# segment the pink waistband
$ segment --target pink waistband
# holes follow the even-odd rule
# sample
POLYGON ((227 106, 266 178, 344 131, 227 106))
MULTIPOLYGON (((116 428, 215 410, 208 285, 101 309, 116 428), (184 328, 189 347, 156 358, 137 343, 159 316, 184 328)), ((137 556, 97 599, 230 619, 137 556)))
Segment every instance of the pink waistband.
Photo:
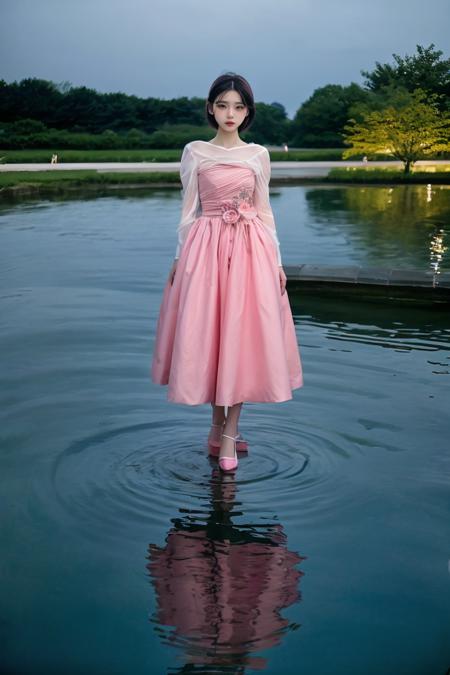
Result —
POLYGON ((210 210, 206 211, 204 210, 202 211, 201 216, 206 216, 211 217, 216 216, 221 217, 223 214, 224 213, 220 210, 216 210, 210 210))
MULTIPOLYGON (((225 221, 223 222, 228 222, 225 216, 225 219, 223 211, 219 210, 209 210, 207 211, 202 211, 199 217, 203 216, 210 217, 220 217, 225 221)), ((244 221, 245 223, 248 219, 242 214, 238 214, 234 222, 244 221)), ((255 217, 257 216, 252 216, 255 217)))

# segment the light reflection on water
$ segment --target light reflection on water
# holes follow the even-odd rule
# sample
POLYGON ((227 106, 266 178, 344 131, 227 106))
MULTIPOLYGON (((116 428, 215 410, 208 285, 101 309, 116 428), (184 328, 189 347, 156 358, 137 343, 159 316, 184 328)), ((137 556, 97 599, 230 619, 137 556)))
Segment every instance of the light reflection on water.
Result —
MULTIPOLYGON (((149 372, 158 307, 175 244, 173 232, 180 200, 162 191, 152 197, 130 193, 115 197, 21 205, 3 211, 0 218, 2 350, 1 427, 4 525, 2 529, 5 667, 21 672, 111 673, 186 672, 195 666, 198 672, 337 673, 442 673, 449 664, 448 528, 450 320, 446 309, 405 307, 330 300, 301 292, 290 296, 304 368, 305 385, 284 404, 244 404, 240 429, 251 445, 241 457, 235 480, 218 474, 216 460, 207 457, 209 406, 180 406, 165 401, 166 388, 151 384, 149 372), (72 648, 75 639, 92 647, 86 651, 72 648)), ((368 236, 373 225, 343 224, 342 191, 314 195, 306 188, 312 216, 294 232, 292 218, 280 236, 288 262, 331 262, 339 263, 371 261, 386 262, 397 247, 407 251, 401 261, 428 264, 424 244, 434 224, 407 234, 404 222, 396 244, 368 236), (320 229, 319 214, 328 214, 320 229)), ((301 189, 283 188, 273 200, 280 215, 297 203, 301 189)), ((361 198, 347 194, 346 204, 358 204, 361 198)))

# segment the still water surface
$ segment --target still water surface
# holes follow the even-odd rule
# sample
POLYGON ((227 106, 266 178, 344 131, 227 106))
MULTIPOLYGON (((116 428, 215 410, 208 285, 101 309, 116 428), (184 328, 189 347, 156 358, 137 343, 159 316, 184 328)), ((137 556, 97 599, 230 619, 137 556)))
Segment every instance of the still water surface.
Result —
MULTIPOLYGON (((17 204, 0 211, 2 387, 1 391, 2 559, 2 672, 26 674, 231 673, 251 672, 350 675, 443 675, 450 664, 450 490, 449 434, 450 324, 448 310, 340 302, 301 292, 290 296, 304 370, 304 386, 283 404, 244 404, 239 428, 250 444, 248 455, 242 453, 236 478, 219 475, 216 461, 206 456, 210 406, 184 406, 166 402, 166 388, 151 384, 149 372, 159 301, 175 248, 174 229, 180 206, 178 192, 160 190, 17 204)), ((440 267, 448 267, 449 191, 433 185, 432 208, 427 211, 426 188, 393 188, 391 215, 386 205, 387 189, 328 188, 277 188, 272 198, 285 263, 352 263, 426 267, 435 262, 432 241, 440 230, 440 267)))

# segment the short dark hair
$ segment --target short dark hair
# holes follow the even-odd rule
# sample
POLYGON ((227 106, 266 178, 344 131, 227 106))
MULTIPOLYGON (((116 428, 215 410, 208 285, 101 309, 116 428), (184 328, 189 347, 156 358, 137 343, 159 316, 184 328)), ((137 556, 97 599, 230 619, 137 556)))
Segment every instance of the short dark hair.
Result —
POLYGON ((253 93, 250 85, 244 77, 233 72, 227 72, 216 79, 211 85, 206 102, 205 111, 208 124, 217 130, 218 125, 213 115, 208 110, 208 104, 212 106, 217 97, 224 92, 231 90, 236 90, 240 95, 243 102, 248 109, 248 114, 237 130, 243 131, 249 127, 253 121, 256 112, 253 93))

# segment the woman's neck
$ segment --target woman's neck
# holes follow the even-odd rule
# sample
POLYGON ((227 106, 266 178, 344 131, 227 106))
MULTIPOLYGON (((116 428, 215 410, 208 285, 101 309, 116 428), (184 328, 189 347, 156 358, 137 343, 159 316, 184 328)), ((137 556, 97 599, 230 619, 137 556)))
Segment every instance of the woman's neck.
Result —
POLYGON ((222 134, 218 133, 215 138, 210 141, 211 144, 219 145, 226 148, 230 148, 241 145, 246 145, 246 143, 242 142, 237 132, 232 134, 222 134))

